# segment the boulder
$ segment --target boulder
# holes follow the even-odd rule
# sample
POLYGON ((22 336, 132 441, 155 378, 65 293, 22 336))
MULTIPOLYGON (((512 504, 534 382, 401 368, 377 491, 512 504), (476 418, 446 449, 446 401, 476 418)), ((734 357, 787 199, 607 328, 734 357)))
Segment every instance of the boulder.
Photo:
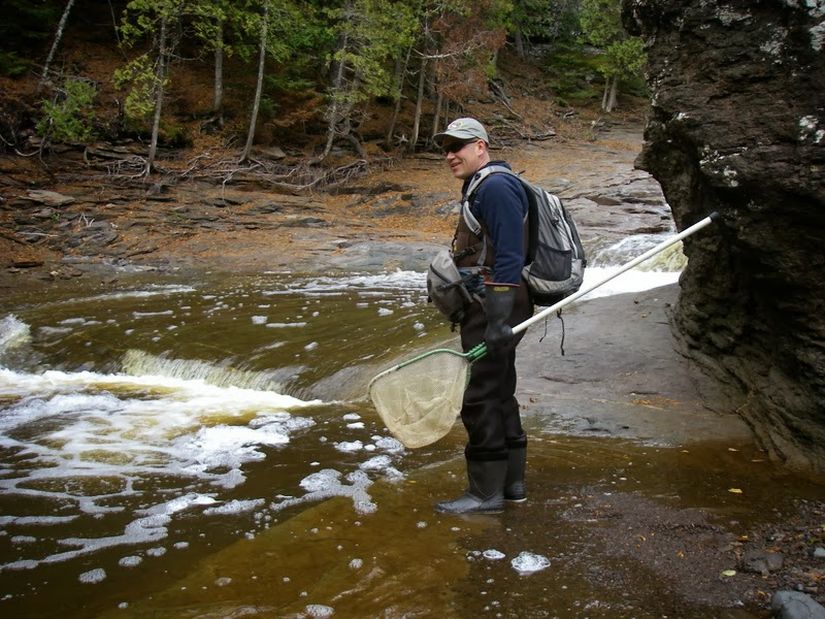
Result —
POLYGON ((779 591, 774 594, 771 601, 771 607, 774 612, 773 616, 779 619, 825 619, 825 608, 808 595, 804 593, 796 591, 779 591))
POLYGON ((825 260, 825 74, 825 10, 822 3, 805 0, 767 0, 757 3, 728 3, 699 0, 624 0, 623 15, 626 27, 643 38, 649 58, 648 82, 652 97, 643 150, 636 164, 658 179, 680 230, 716 210, 722 215, 720 225, 685 242, 689 263, 681 280, 682 294, 673 314, 673 327, 683 350, 725 386, 730 399, 724 406, 740 411, 771 455, 797 468, 825 472, 825 278, 821 277, 825 260))

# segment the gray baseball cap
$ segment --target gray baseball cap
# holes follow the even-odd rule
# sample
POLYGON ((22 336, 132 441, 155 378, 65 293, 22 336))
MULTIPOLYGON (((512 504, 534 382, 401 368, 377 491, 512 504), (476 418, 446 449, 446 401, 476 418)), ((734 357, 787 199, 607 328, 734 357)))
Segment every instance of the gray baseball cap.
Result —
POLYGON ((445 131, 437 134, 433 137, 435 142, 440 145, 446 137, 450 137, 461 140, 465 140, 480 139, 489 144, 489 140, 488 135, 483 125, 476 119, 466 117, 457 119, 450 123, 445 131))

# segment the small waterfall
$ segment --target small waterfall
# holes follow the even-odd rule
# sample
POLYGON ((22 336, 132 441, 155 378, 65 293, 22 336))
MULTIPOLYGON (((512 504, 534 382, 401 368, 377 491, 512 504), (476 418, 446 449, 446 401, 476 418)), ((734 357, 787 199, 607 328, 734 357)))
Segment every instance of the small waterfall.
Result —
MULTIPOLYGON (((593 291, 583 298, 588 299, 632 292, 637 292, 676 283, 681 272, 687 264, 687 259, 682 250, 682 243, 679 242, 593 291)), ((592 250, 588 253, 588 266, 585 272, 584 286, 589 286, 607 277, 621 268, 621 266, 643 254, 669 237, 669 235, 653 234, 642 234, 624 238, 615 243, 592 250)))
MULTIPOLYGON (((588 266, 603 267, 619 266, 637 257, 666 239, 671 235, 645 234, 626 237, 611 245, 596 250, 589 256, 588 266)), ((638 270, 646 271, 679 272, 683 270, 687 263, 687 259, 682 250, 682 243, 678 242, 657 255, 639 265, 638 270)))
POLYGON ((124 355, 122 361, 122 372, 134 376, 144 376, 148 375, 169 377, 189 380, 198 379, 219 387, 235 387, 263 391, 282 392, 283 386, 273 372, 258 372, 225 367, 197 360, 175 359, 154 355, 138 350, 130 349, 124 355))

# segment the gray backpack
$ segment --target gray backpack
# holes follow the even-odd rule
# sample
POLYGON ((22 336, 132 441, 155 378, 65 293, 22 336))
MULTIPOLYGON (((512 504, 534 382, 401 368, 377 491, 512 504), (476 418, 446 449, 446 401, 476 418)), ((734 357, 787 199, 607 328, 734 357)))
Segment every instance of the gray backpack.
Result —
POLYGON ((472 303, 473 297, 465 286, 454 260, 452 252, 448 248, 440 251, 430 263, 427 275, 427 284, 428 300, 454 325, 462 321, 466 308, 472 303))
MULTIPOLYGON (((462 216, 470 229, 486 243, 481 226, 470 210, 472 196, 482 182, 492 174, 505 173, 518 178, 525 188, 529 203, 528 218, 528 251, 522 273, 535 304, 542 306, 550 306, 579 290, 582 285, 586 260, 583 246, 574 221, 558 197, 532 184, 505 166, 491 165, 480 170, 468 188, 461 210, 462 216)), ((482 261, 485 253, 481 251, 482 261)))

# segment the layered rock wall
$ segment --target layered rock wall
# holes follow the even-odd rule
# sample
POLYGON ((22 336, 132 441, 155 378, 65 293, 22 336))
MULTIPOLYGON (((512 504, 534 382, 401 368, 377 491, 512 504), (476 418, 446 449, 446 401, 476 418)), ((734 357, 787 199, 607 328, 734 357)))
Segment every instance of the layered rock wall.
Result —
POLYGON ((795 466, 825 471, 825 191, 825 0, 624 0, 624 25, 644 38, 649 58, 648 82, 653 100, 638 165, 652 173, 661 184, 680 230, 716 209, 723 219, 713 232, 702 232, 685 243, 689 264, 681 279, 682 294, 673 314, 673 326, 686 352, 723 382, 736 405, 772 454, 795 466))

